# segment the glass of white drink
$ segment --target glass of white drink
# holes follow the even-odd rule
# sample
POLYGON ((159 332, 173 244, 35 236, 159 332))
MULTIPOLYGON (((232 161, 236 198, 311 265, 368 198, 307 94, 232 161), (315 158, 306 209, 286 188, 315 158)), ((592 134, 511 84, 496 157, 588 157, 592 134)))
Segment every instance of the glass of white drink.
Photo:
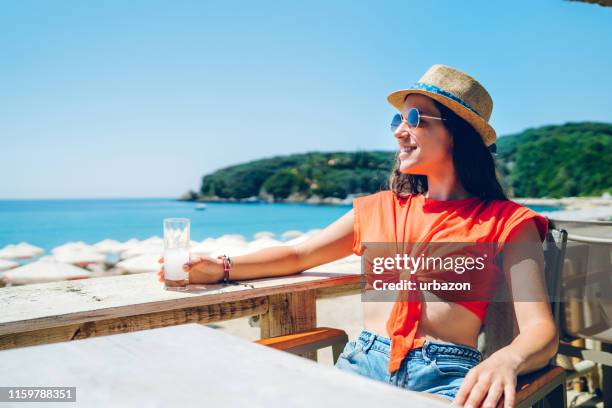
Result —
POLYGON ((164 220, 164 267, 165 289, 170 290, 187 290, 189 281, 188 273, 183 270, 183 265, 189 261, 190 225, 190 220, 185 218, 169 218, 164 220))

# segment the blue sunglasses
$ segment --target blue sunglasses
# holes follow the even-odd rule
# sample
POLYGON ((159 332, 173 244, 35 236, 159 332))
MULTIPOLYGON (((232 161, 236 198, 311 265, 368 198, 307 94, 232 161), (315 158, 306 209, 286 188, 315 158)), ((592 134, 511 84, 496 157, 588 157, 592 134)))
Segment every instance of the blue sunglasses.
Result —
POLYGON ((393 118, 390 126, 392 132, 395 132, 398 127, 405 121, 410 129, 414 129, 418 127, 421 121, 421 118, 425 118, 438 120, 445 121, 446 119, 444 118, 421 114, 418 108, 411 108, 408 112, 405 118, 402 114, 396 114, 393 118))

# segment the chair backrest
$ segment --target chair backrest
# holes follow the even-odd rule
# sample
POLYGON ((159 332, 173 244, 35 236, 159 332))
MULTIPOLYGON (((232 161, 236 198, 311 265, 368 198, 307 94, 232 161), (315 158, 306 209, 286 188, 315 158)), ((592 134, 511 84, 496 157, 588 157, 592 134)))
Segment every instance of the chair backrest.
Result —
MULTIPOLYGON (((556 229, 554 223, 549 219, 549 226, 543 246, 544 256, 544 278, 554 320, 557 328, 559 328, 560 311, 561 279, 567 242, 567 231, 562 229, 556 229)), ((518 324, 514 310, 513 303, 508 301, 492 301, 488 307, 482 330, 484 338, 480 348, 485 359, 499 349, 511 343, 518 334, 518 324)), ((501 295, 500 299, 511 299, 506 281, 502 280, 497 295, 501 295)))
POLYGON ((564 301, 563 306, 560 310, 560 339, 567 342, 578 339, 590 338, 607 343, 612 343, 612 304, 609 300, 609 295, 612 291, 612 238, 605 238, 606 229, 599 226, 591 229, 587 232, 595 236, 576 235, 570 230, 562 279, 563 297, 564 301))

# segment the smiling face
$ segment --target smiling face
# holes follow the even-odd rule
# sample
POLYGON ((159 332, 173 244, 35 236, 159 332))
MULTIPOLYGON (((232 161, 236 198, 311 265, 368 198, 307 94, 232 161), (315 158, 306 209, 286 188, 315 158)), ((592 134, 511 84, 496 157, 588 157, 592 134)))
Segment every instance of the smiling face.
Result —
MULTIPOLYGON (((452 166, 452 138, 443 121, 422 117, 417 129, 409 129, 407 123, 403 123, 395 130, 394 135, 399 145, 400 152, 399 156, 400 164, 399 169, 401 173, 428 175, 448 171, 448 166, 452 166)), ((432 99, 420 94, 409 94, 404 103, 402 113, 405 117, 410 109, 415 107, 419 109, 421 115, 440 117, 440 113, 434 104, 432 99)))

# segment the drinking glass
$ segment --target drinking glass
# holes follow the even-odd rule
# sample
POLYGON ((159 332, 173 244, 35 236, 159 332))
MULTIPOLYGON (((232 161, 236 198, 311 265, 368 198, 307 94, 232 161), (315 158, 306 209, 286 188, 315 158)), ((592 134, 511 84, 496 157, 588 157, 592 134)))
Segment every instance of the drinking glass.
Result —
POLYGON ((187 290, 189 281, 188 273, 183 270, 183 265, 189 261, 190 225, 190 220, 186 218, 168 218, 163 221, 164 231, 164 267, 165 289, 178 291, 187 290))

